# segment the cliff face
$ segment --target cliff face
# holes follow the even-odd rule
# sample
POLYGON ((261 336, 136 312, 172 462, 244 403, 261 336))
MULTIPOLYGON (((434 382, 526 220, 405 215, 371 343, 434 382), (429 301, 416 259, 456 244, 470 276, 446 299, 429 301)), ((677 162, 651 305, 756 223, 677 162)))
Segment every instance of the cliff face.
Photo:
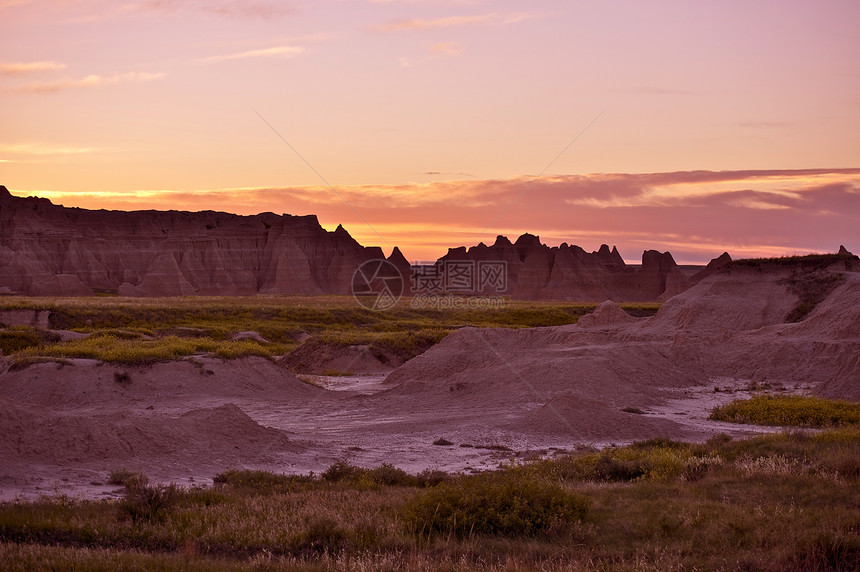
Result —
MULTIPOLYGON (((246 217, 220 212, 138 211, 95 211, 54 205, 48 199, 15 197, 0 185, 0 294, 79 296, 105 292, 128 296, 295 294, 350 294, 354 272, 365 261, 385 258, 381 248, 360 246, 341 225, 333 233, 323 229, 315 216, 276 215, 270 212, 246 217)), ((470 294, 503 295, 519 299, 589 301, 654 301, 676 295, 731 260, 726 253, 698 275, 689 277, 682 273, 669 252, 645 251, 641 267, 627 267, 617 250, 604 245, 595 253, 565 244, 551 248, 541 243, 539 237, 524 233, 514 244, 501 235, 493 245, 451 249, 440 261, 471 261, 475 264, 505 262, 504 288, 481 289, 480 280, 470 294)), ((407 260, 396 247, 388 260, 402 272, 406 294, 413 293, 414 275, 407 260)))
MULTIPOLYGON (((682 272, 669 252, 662 253, 652 250, 643 252, 641 267, 627 266, 616 249, 603 244, 598 251, 589 253, 578 246, 565 244, 551 248, 541 243, 537 235, 523 234, 513 244, 505 236, 499 236, 491 247, 481 244, 468 250, 464 247, 452 249, 439 262, 452 261, 505 261, 507 276, 506 290, 498 293, 518 299, 583 301, 610 300, 632 302, 661 300, 682 292, 704 277, 702 273, 689 277, 682 272)), ((726 259, 712 260, 712 265, 719 266, 729 261, 728 254, 726 259)))
POLYGON ((14 197, 0 185, 0 293, 77 296, 103 292, 132 296, 214 295, 249 295, 259 293, 308 294, 349 294, 353 273, 363 261, 385 258, 381 248, 360 246, 342 226, 332 233, 323 229, 315 216, 279 216, 272 213, 245 216, 209 211, 195 213, 172 211, 93 211, 54 205, 48 199, 14 197))

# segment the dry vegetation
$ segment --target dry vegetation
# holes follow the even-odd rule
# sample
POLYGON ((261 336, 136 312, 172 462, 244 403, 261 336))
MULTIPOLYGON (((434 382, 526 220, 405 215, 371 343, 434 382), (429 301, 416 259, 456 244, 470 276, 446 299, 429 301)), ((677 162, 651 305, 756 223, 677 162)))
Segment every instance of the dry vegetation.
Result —
POLYGON ((0 557, 6 570, 52 569, 253 570, 559 570, 576 569, 629 570, 855 570, 860 564, 860 429, 854 426, 815 434, 783 433, 736 441, 722 435, 698 446, 659 440, 516 465, 475 477, 429 472, 414 476, 387 465, 367 470, 339 461, 321 475, 286 476, 258 471, 233 470, 217 475, 214 487, 186 489, 150 484, 141 476, 117 469, 109 478, 126 483, 124 499, 89 501, 60 497, 0 505, 0 557))
POLYGON ((737 400, 715 409, 711 415, 711 419, 730 422, 762 425, 812 427, 818 428, 860 423, 860 404, 841 400, 832 400, 809 396, 777 395, 762 394, 747 400, 737 400))
MULTIPOLYGON (((50 330, 67 330, 88 335, 83 339, 62 342, 51 331, 19 326, 0 330, 0 351, 5 355, 14 354, 20 365, 42 358, 87 358, 132 365, 150 363, 190 355, 211 354, 226 358, 253 355, 267 357, 284 355, 297 348, 309 334, 313 343, 335 346, 370 345, 371 351, 384 352, 407 359, 424 351, 454 329, 467 325, 482 327, 526 327, 571 324, 594 309, 595 304, 508 302, 504 309, 411 309, 407 299, 391 311, 377 312, 359 307, 351 297, 257 297, 249 298, 206 297, 153 299, 105 297, 59 299, 7 297, 0 298, 0 309, 50 310, 50 330), (249 339, 234 341, 232 337, 241 332, 257 332, 264 341, 249 339)), ((655 314, 658 304, 635 304, 624 307, 634 315, 655 314)))

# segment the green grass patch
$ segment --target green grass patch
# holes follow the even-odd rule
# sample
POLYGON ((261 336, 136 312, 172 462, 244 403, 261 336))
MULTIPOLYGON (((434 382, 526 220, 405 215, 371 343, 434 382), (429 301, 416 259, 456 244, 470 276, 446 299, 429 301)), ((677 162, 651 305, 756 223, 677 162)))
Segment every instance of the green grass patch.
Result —
MULTIPOLYGON (((301 345, 301 340, 311 337, 307 343, 336 348, 353 345, 364 345, 384 363, 393 359, 405 361, 423 352, 453 330, 465 326, 515 328, 571 324, 595 309, 596 305, 549 302, 506 301, 503 309, 413 309, 406 298, 388 312, 376 312, 359 307, 352 297, 334 296, 307 297, 293 296, 142 298, 106 297, 68 298, 32 298, 9 296, 0 298, 0 309, 48 310, 51 329, 89 333, 91 338, 61 343, 56 336, 29 328, 0 329, 0 348, 4 355, 17 355, 20 366, 38 357, 85 357, 128 364, 149 363, 202 353, 231 358, 249 355, 272 356, 286 355, 301 345), (230 342, 236 332, 257 331, 269 344, 249 340, 230 342)), ((622 305, 630 314, 642 316, 656 314, 659 304, 622 305)))
POLYGON ((23 350, 16 355, 16 359, 25 361, 37 357, 74 358, 88 358, 108 362, 130 365, 140 365, 176 359, 191 355, 212 353, 226 359, 250 356, 272 357, 278 348, 251 340, 235 341, 218 341, 206 338, 181 338, 174 336, 153 340, 142 340, 116 337, 107 334, 36 348, 30 348, 23 350))
POLYGON ((813 427, 818 428, 860 423, 860 403, 853 403, 842 400, 832 400, 809 396, 767 395, 761 395, 745 400, 737 400, 714 409, 709 418, 714 420, 748 424, 782 426, 813 427))

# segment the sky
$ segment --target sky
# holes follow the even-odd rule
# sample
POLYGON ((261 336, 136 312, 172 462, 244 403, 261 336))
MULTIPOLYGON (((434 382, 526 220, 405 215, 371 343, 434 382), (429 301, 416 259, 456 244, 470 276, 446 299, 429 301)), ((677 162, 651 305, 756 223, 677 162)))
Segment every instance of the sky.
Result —
POLYGON ((424 0, 0 0, 0 182, 16 195, 47 197, 56 203, 84 208, 214 210, 238 213, 316 214, 329 231, 342 223, 361 244, 400 248, 410 260, 433 260, 450 248, 530 232, 552 246, 567 242, 594 251, 603 243, 617 246, 625 259, 636 263, 644 249, 670 250, 679 263, 703 263, 727 250, 734 258, 834 251, 841 245, 860 253, 860 33, 860 3, 855 0, 808 1, 424 0))

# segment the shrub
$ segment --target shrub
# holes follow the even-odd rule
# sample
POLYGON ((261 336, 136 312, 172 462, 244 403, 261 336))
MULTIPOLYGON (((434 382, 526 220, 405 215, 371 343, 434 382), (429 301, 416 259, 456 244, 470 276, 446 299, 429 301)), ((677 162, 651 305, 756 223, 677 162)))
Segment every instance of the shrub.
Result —
POLYGON ((609 455, 601 455, 594 467, 594 474, 597 480, 614 481, 631 481, 644 476, 648 473, 649 467, 646 460, 642 459, 619 459, 609 455))
POLYGON ((418 495, 406 503, 402 509, 404 519, 416 534, 453 534, 460 538, 469 537, 473 535, 528 536, 561 530, 573 522, 581 520, 586 514, 589 503, 587 498, 566 490, 559 485, 536 479, 521 479, 513 473, 501 473, 459 478, 456 482, 441 484, 418 495))
POLYGON ((36 330, 25 328, 16 328, 14 329, 0 331, 0 354, 7 355, 13 353, 32 347, 38 347, 42 342, 42 338, 36 330))
POLYGON ((126 386, 131 384, 131 379, 130 374, 126 371, 123 372, 117 371, 114 374, 114 382, 120 385, 126 386))
POLYGON ((417 475, 417 485, 423 487, 432 487, 443 483, 450 482, 455 478, 448 473, 437 469, 431 469, 427 468, 417 475))
POLYGON ((386 486, 416 486, 419 480, 414 476, 410 475, 402 469, 397 468, 388 463, 384 463, 378 467, 367 471, 367 476, 374 482, 386 486))
POLYGON ((119 468, 111 471, 108 476, 107 484, 120 485, 124 485, 128 479, 137 475, 138 474, 127 468, 119 468))
POLYGON ((180 491, 174 484, 166 485, 150 485, 147 477, 141 474, 135 474, 127 478, 123 483, 126 489, 124 498, 119 503, 119 514, 120 518, 130 517, 133 523, 144 520, 149 521, 161 520, 166 512, 173 508, 180 496, 180 491))
POLYGON ((321 476, 323 480, 331 482, 353 481, 357 481, 367 470, 353 465, 344 460, 337 460, 323 472, 321 476))

